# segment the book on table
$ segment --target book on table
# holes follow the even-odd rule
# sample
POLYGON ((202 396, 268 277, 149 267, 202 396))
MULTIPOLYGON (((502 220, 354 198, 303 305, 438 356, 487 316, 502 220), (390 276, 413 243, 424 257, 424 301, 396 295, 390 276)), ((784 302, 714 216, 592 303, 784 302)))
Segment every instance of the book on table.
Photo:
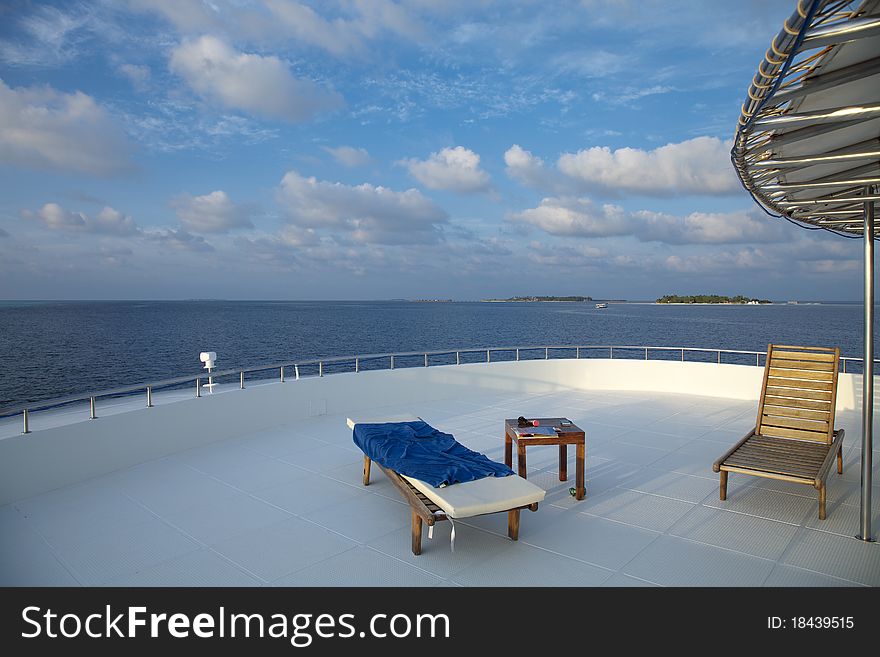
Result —
POLYGON ((557 431, 555 427, 551 426, 530 426, 526 427, 516 427, 515 432, 518 437, 530 437, 553 436, 557 436, 557 431))

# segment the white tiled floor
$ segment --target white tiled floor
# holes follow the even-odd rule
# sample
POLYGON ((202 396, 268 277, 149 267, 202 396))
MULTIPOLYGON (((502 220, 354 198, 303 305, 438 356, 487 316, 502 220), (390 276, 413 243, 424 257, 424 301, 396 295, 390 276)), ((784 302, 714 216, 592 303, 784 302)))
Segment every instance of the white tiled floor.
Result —
POLYGON ((880 585, 880 545, 856 541, 859 505, 859 419, 855 413, 838 413, 838 425, 847 428, 844 476, 829 476, 828 520, 818 521, 816 492, 809 487, 731 474, 729 500, 721 503, 711 463, 751 425, 755 403, 680 395, 570 391, 541 395, 507 395, 431 402, 418 408, 386 407, 379 414, 417 413, 472 448, 502 460, 502 419, 521 415, 570 417, 587 431, 587 499, 577 502, 568 492, 574 476, 574 450, 569 450, 569 482, 558 481, 556 447, 528 450, 529 479, 549 491, 539 511, 522 515, 519 543, 507 540, 505 513, 456 521, 456 551, 450 550, 450 523, 439 523, 419 558, 410 553, 409 509, 378 470, 368 488, 361 485, 361 457, 341 416, 326 416, 187 451, 0 508, 0 585, 247 585, 524 586, 540 585, 611 586, 875 586, 880 585))

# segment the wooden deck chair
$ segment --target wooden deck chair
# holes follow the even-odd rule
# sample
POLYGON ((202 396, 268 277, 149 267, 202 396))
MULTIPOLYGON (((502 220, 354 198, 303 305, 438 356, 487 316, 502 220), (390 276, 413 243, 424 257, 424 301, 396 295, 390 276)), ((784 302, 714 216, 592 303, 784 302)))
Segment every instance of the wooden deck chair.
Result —
MULTIPOLYGON (((543 501, 545 494, 544 490, 523 478, 516 475, 504 477, 489 477, 436 489, 426 482, 403 475, 378 463, 377 465, 411 507, 411 523, 412 553, 417 556, 421 554, 423 524, 431 528, 438 522, 494 513, 506 512, 508 516, 508 537, 514 541, 518 540, 521 510, 537 511, 539 502, 543 501)), ((420 420, 417 416, 397 416, 389 418, 362 420, 347 419, 348 427, 353 430, 358 421, 366 423, 401 422, 420 420)), ((363 486, 369 486, 372 460, 365 454, 363 462, 363 486)))
POLYGON ((713 464, 713 471, 720 472, 720 500, 726 500, 729 471, 811 485, 819 491, 819 519, 826 518, 826 478, 836 455, 838 474, 842 474, 842 447, 845 430, 834 430, 839 358, 839 348, 784 346, 770 344, 768 348, 756 425, 751 431, 713 464))

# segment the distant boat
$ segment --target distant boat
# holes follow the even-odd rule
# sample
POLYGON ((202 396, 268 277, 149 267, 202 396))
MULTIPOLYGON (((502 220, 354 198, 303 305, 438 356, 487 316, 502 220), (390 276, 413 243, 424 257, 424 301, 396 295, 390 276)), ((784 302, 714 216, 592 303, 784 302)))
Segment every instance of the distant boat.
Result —
POLYGON ((595 306, 596 309, 604 309, 608 307, 608 304, 606 303, 597 303, 595 306))

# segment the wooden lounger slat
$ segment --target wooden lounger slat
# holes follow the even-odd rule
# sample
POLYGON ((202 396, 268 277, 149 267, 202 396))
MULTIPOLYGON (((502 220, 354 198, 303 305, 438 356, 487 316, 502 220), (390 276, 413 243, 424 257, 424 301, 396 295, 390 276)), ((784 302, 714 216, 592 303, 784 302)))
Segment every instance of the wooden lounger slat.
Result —
POLYGON ((799 418, 784 417, 774 414, 770 415, 765 412, 761 419, 761 423, 762 427, 770 426, 783 427, 794 429, 799 429, 816 432, 827 433, 828 425, 828 420, 803 419, 799 418))
POLYGON ((755 436, 755 440, 750 441, 751 447, 773 450, 774 449, 783 450, 789 453, 795 454, 804 453, 813 453, 821 450, 822 446, 812 441, 801 441, 784 438, 777 438, 765 436, 755 436))
POLYGON ((826 381, 804 380, 799 380, 795 381, 790 378, 784 378, 776 376, 771 376, 768 380, 768 386, 797 389, 817 390, 831 392, 833 385, 831 380, 826 381))
POLYGON ((786 450, 782 447, 757 444, 752 443, 741 448, 733 455, 755 455, 759 457, 771 458, 778 455, 793 461, 809 461, 813 460, 820 461, 824 460, 824 450, 820 449, 809 451, 805 450, 801 451, 786 450), (819 456, 815 455, 819 452, 819 456))
POLYGON ((811 400, 827 402, 831 400, 831 391, 823 391, 799 389, 782 387, 775 387, 768 384, 766 391, 767 395, 771 395, 799 400, 811 400))
POLYGON ((771 403, 767 401, 764 408, 765 415, 794 418, 799 418, 820 421, 827 423, 830 415, 830 411, 825 403, 826 408, 814 410, 793 407, 779 403, 771 403))
POLYGON ((773 356, 777 358, 805 361, 811 361, 831 363, 834 361, 834 353, 815 353, 800 351, 778 350, 774 350, 773 356))
POLYGON ((713 464, 713 470, 720 473, 720 499, 726 500, 729 471, 812 485, 819 489, 819 517, 824 520, 826 513, 825 480, 835 457, 838 465, 838 473, 842 473, 842 448, 844 430, 833 431, 838 377, 839 349, 796 347, 776 347, 771 344, 768 348, 755 429, 713 464))
POLYGON ((833 372, 829 371, 819 371, 805 370, 787 369, 775 366, 771 362, 770 377, 776 377, 796 381, 799 383, 806 380, 827 382, 830 383, 833 378, 833 372))
POLYGON ((831 372, 834 363, 823 363, 808 361, 802 361, 782 359, 774 357, 771 361, 771 368, 776 368, 800 371, 810 371, 831 372))
POLYGON ((761 430, 761 435, 776 437, 789 438, 798 440, 811 441, 825 443, 826 433, 815 432, 799 429, 793 429, 769 425, 767 426, 762 425, 761 430))

